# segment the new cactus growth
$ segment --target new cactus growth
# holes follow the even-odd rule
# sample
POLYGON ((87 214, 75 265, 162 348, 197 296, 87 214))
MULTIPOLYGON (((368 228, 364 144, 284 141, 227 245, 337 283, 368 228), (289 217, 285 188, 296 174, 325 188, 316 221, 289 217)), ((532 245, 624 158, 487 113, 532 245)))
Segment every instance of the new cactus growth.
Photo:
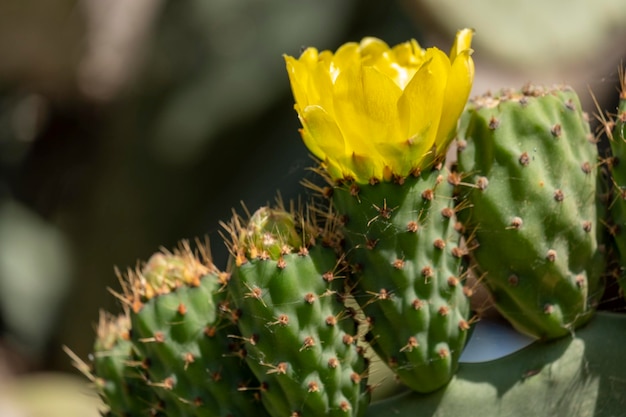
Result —
POLYGON ((500 312, 521 331, 540 338, 549 339, 566 335, 589 320, 602 293, 601 275, 605 266, 598 224, 600 206, 596 191, 598 178, 597 147, 575 92, 565 86, 546 89, 530 86, 518 91, 504 91, 498 96, 486 95, 472 100, 464 116, 459 143, 458 166, 461 178, 460 195, 468 201, 467 208, 459 211, 479 273, 487 285, 500 312))
POLYGON ((245 364, 245 350, 240 341, 232 336, 238 333, 235 325, 236 313, 230 308, 224 288, 229 278, 228 274, 220 271, 211 263, 206 249, 203 262, 186 245, 174 253, 164 252, 154 254, 139 273, 129 273, 125 291, 125 296, 131 308, 132 340, 141 358, 149 384, 161 400, 160 408, 169 416, 205 416, 209 417, 265 415, 255 391, 248 389, 259 386, 245 364))
POLYGON ((70 351, 66 349, 67 353, 73 358, 74 364, 82 373, 88 377, 95 387, 105 406, 102 415, 106 417, 123 417, 149 415, 154 416, 163 416, 158 409, 158 398, 147 384, 130 337, 130 320, 127 313, 116 316, 101 311, 97 332, 97 337, 94 344, 93 366, 89 366, 70 351))
POLYGON ((232 237, 229 244, 232 255, 232 278, 227 286, 239 313, 238 325, 248 353, 245 359, 259 380, 263 403, 273 417, 292 416, 311 417, 324 415, 342 417, 362 415, 369 401, 369 393, 366 385, 367 363, 361 347, 357 345, 357 325, 353 312, 344 306, 345 284, 341 261, 328 243, 335 241, 330 223, 320 228, 301 215, 278 208, 264 207, 255 212, 247 222, 236 216, 225 227, 232 237))

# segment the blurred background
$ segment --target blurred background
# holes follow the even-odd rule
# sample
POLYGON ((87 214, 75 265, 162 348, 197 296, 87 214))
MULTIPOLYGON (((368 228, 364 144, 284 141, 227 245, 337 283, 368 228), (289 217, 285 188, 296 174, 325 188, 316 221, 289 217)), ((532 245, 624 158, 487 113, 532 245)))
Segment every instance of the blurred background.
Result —
POLYGON ((180 239, 210 238, 216 265, 224 267, 228 255, 219 235, 219 223, 243 202, 252 209, 274 200, 278 189, 286 200, 305 194, 299 181, 313 175, 306 170, 313 163, 301 141, 282 54, 298 55, 304 46, 333 50, 345 42, 376 35, 392 45, 415 37, 424 47, 436 45, 447 52, 458 28, 475 27, 476 78, 473 95, 532 82, 538 84, 566 83, 574 86, 590 114, 596 111, 591 91, 605 110, 616 109, 617 68, 626 55, 626 11, 621 0, 475 0, 469 1, 447 0, 187 0, 1 0, 0 9, 0 416, 97 416, 83 379, 78 378, 61 346, 66 345, 85 360, 91 350, 99 309, 119 312, 119 305, 106 288, 120 289, 114 270, 132 268, 161 247, 173 248, 180 239), (46 393, 58 403, 59 410, 50 406, 46 393))

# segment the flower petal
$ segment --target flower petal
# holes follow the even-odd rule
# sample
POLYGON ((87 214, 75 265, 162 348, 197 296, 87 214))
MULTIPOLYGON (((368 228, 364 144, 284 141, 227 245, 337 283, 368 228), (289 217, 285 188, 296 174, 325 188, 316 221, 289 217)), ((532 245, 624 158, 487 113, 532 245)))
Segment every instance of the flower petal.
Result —
POLYGON ((343 136, 332 116, 327 113, 322 107, 315 105, 311 105, 303 109, 300 118, 303 128, 301 132, 303 140, 308 149, 317 157, 322 160, 329 158, 331 159, 352 154, 346 148, 343 136))
POLYGON ((470 94, 473 82, 474 74, 474 64, 471 55, 472 51, 466 49, 457 56, 452 66, 446 87, 443 110, 436 140, 437 144, 437 151, 440 155, 446 152, 449 145, 455 136, 458 120, 466 104, 470 94))
POLYGON ((471 46, 471 42, 474 34, 474 30, 466 28, 465 29, 459 30, 456 35, 455 40, 451 49, 449 56, 451 62, 454 62, 457 56, 461 54, 463 51, 470 50, 471 46))
POLYGON ((359 45, 353 42, 350 42, 342 45, 334 54, 330 68, 331 78, 333 82, 335 82, 340 73, 360 62, 359 45))
POLYGON ((373 68, 357 64, 343 71, 338 77, 335 83, 333 92, 335 111, 337 122, 345 138, 350 151, 360 155, 368 155, 374 158, 378 157, 376 143, 391 140, 395 133, 399 132, 400 125, 397 110, 397 102, 402 93, 399 87, 390 79, 373 68))
POLYGON ((413 169, 419 167, 420 163, 430 152, 435 143, 443 106, 445 105, 444 97, 450 66, 448 57, 441 51, 431 47, 425 54, 426 61, 409 82, 399 103, 399 110, 404 129, 404 137, 410 144, 404 159, 403 165, 410 163, 413 169))
POLYGON ((329 71, 330 63, 332 56, 327 50, 319 54, 314 48, 307 48, 303 53, 300 59, 297 60, 289 56, 285 56, 287 70, 296 104, 296 109, 299 113, 303 108, 313 104, 317 104, 332 112, 332 99, 327 92, 332 91, 332 82, 329 71))
POLYGON ((391 48, 383 41, 374 37, 365 38, 359 43, 346 43, 334 53, 307 48, 298 59, 286 56, 285 61, 295 100, 295 107, 302 124, 301 134, 304 142, 311 152, 322 161, 322 165, 333 179, 350 178, 358 182, 368 182, 373 178, 387 182, 393 176, 407 176, 414 170, 423 168, 445 151, 454 135, 457 121, 469 95, 474 75, 471 45, 473 30, 463 29, 458 31, 449 56, 434 47, 424 51, 414 39, 391 48))

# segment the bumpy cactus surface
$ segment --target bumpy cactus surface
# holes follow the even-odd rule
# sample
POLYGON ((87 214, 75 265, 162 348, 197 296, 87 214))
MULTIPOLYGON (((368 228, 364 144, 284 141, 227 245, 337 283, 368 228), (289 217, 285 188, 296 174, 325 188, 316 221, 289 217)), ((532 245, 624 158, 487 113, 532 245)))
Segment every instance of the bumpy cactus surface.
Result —
POLYGON ((343 223, 348 258, 354 266, 354 297, 363 309, 370 325, 368 337, 373 348, 407 386, 418 392, 430 392, 446 384, 456 371, 458 359, 464 346, 469 327, 469 289, 464 287, 463 257, 465 253, 457 230, 452 186, 444 172, 437 169, 429 169, 417 177, 411 176, 398 183, 384 182, 374 185, 345 183, 334 188, 332 200, 343 223))
POLYGON ((473 100, 464 116, 458 155, 458 167, 462 177, 460 190, 467 209, 459 210, 459 217, 464 223, 469 243, 480 274, 491 291, 497 307, 505 317, 521 331, 545 339, 563 336, 589 320, 602 293, 601 275, 604 267, 604 255, 599 244, 600 232, 597 193, 597 148, 575 92, 565 86, 545 89, 528 86, 520 91, 504 91, 498 96, 486 95, 473 100))
POLYGON ((369 401, 369 393, 366 385, 367 363, 362 350, 357 344, 357 328, 353 312, 344 306, 345 290, 341 264, 334 250, 328 246, 333 240, 330 229, 321 232, 307 220, 282 209, 265 207, 256 211, 246 223, 236 215, 226 228, 232 236, 230 248, 233 255, 232 276, 228 288, 240 314, 238 324, 248 353, 246 358, 250 367, 261 382, 263 404, 273 417, 290 416, 310 417, 321 416, 362 416, 369 401))
POLYGON ((105 417, 122 417, 147 415, 156 416, 163 416, 158 409, 159 401, 155 394, 147 384, 141 368, 141 362, 137 360, 136 351, 130 339, 131 326, 129 317, 127 313, 117 316, 101 311, 97 332, 97 337, 94 344, 93 365, 89 366, 69 350, 66 351, 74 359, 74 363, 92 382, 106 407, 102 414, 105 417))
POLYGON ((143 362, 148 380, 161 400, 161 407, 168 416, 235 416, 266 415, 255 392, 249 389, 259 387, 253 376, 245 365, 245 351, 236 337, 236 316, 231 309, 223 289, 229 277, 228 273, 220 272, 211 262, 202 262, 187 248, 172 254, 167 252, 154 254, 139 275, 130 273, 126 293, 131 306, 132 340, 143 362))
POLYGON ((202 262, 185 243, 173 253, 165 251, 155 253, 141 270, 129 272, 123 281, 125 293, 118 295, 126 307, 126 313, 117 319, 105 314, 101 320, 95 347, 93 371, 74 356, 79 368, 92 379, 109 410, 106 415, 124 417, 147 416, 167 416, 246 417, 252 415, 267 415, 260 405, 259 394, 251 388, 259 387, 254 376, 245 365, 245 351, 237 338, 236 315, 230 308, 224 289, 230 275, 220 271, 210 262, 208 248, 203 248, 202 262))

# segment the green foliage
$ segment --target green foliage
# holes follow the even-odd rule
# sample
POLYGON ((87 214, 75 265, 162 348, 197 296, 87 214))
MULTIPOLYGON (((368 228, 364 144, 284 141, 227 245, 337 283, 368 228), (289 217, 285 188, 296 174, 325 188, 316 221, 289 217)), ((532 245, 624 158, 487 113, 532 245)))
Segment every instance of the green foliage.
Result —
POLYGON ((372 404, 364 417, 391 415, 399 417, 441 417, 456 416, 513 417, 526 416, 549 417, 613 417, 623 415, 626 404, 626 363, 621 359, 626 338, 626 315, 599 311, 590 323, 577 331, 573 337, 562 338, 545 343, 536 343, 507 357, 483 363, 469 364, 462 363, 456 375, 446 388, 428 395, 406 392, 372 404))

